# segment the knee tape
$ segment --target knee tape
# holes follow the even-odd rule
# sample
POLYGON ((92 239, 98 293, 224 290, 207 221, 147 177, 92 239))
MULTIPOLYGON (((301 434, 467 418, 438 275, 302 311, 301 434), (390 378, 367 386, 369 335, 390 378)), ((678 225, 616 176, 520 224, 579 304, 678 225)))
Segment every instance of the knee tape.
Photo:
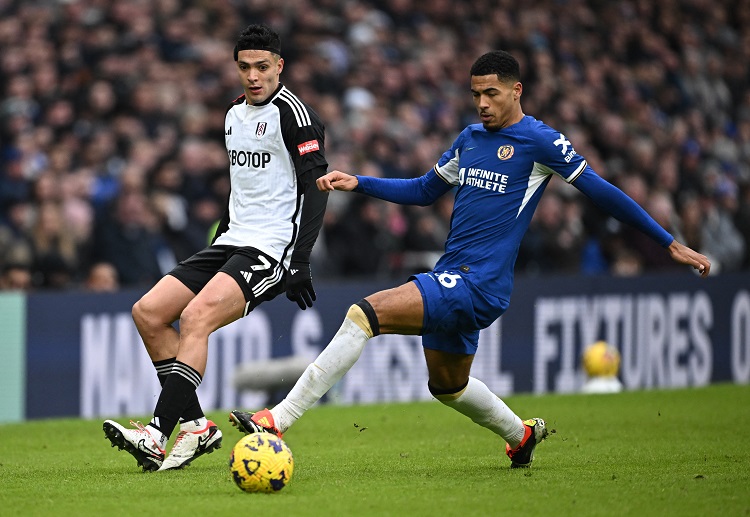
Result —
POLYGON ((373 308, 367 301, 363 299, 350 307, 347 313, 346 317, 355 323, 366 333, 369 338, 379 335, 379 325, 377 317, 373 308))
POLYGON ((430 392, 435 398, 441 402, 449 402, 455 400, 461 396, 467 388, 468 384, 468 379, 467 382, 461 386, 455 388, 445 389, 441 389, 435 388, 428 383, 428 388, 430 392))

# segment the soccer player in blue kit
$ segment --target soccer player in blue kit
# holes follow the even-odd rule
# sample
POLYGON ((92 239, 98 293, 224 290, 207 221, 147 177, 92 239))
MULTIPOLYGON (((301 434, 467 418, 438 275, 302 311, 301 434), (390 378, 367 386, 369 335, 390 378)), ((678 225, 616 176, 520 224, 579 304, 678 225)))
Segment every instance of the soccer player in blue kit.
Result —
POLYGON ((429 378, 429 390, 436 399, 504 438, 512 467, 530 467, 536 445, 548 435, 544 419, 534 418, 523 421, 481 381, 469 375, 477 347, 480 329, 486 328, 508 309, 513 282, 513 270, 520 243, 545 188, 554 174, 576 187, 605 211, 642 231, 662 245, 675 261, 694 267, 704 277, 710 273, 709 259, 677 241, 628 196, 596 174, 564 135, 523 112, 520 101, 523 89, 517 60, 507 52, 497 50, 483 55, 471 66, 471 93, 482 124, 468 125, 430 171, 415 179, 391 179, 355 176, 334 170, 317 180, 318 189, 353 191, 401 204, 429 205, 451 189, 456 188, 454 207, 445 252, 431 272, 414 275, 406 284, 370 295, 351 306, 339 331, 312 364, 308 367, 285 399, 273 408, 253 413, 231 411, 229 420, 243 432, 267 431, 281 435, 355 364, 369 338, 381 334, 421 335, 429 378))

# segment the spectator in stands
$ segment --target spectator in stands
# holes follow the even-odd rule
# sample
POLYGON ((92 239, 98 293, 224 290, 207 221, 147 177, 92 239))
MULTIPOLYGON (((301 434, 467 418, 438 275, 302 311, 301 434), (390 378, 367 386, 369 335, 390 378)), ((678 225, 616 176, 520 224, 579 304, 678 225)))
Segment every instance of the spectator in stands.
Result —
POLYGON ((686 245, 712 258, 712 254, 707 250, 703 244, 704 227, 702 218, 703 214, 700 199, 695 193, 690 192, 684 194, 680 201, 679 213, 680 219, 680 234, 682 235, 686 245))
POLYGON ((518 262, 524 272, 535 275, 552 272, 562 274, 579 273, 583 241, 583 229, 580 223, 580 216, 566 212, 566 202, 557 191, 550 189, 541 199, 519 250, 518 262))
POLYGON ((155 219, 145 193, 139 189, 126 189, 118 194, 111 204, 107 206, 97 218, 94 232, 93 261, 103 261, 115 265, 121 284, 128 287, 147 287, 156 283, 163 275, 160 258, 168 265, 175 262, 160 233, 156 233, 152 223, 155 219))
POLYGON ((707 254, 714 259, 721 272, 738 271, 744 261, 746 244, 742 235, 735 225, 732 209, 736 210, 737 187, 731 182, 722 180, 715 185, 713 192, 708 192, 701 197, 703 218, 702 223, 703 228, 702 243, 707 254))
POLYGON ((105 262, 98 262, 91 267, 85 281, 84 287, 87 291, 96 292, 115 292, 119 290, 120 286, 117 270, 112 264, 105 262))
POLYGON ((396 249, 397 243, 392 233, 388 231, 387 212, 385 206, 363 197, 350 204, 345 212, 333 222, 327 224, 324 231, 326 246, 335 258, 334 268, 346 277, 372 278, 383 275, 389 268, 389 255, 396 249))
MULTIPOLYGON (((662 257, 663 249, 627 226, 622 226, 621 233, 624 248, 632 250, 638 257, 643 270, 654 270, 675 269, 680 266, 669 258, 662 257)), ((664 228, 669 231, 680 241, 684 240, 677 223, 677 215, 670 196, 664 191, 654 191, 649 193, 644 204, 646 211, 664 228)))
POLYGON ((23 291, 29 291, 33 288, 32 279, 32 273, 31 268, 28 264, 22 263, 11 263, 4 264, 2 271, 0 275, 0 291, 8 291, 12 290, 23 291))
POLYGON ((73 276, 78 264, 78 251, 74 237, 69 229, 63 216, 61 203, 54 201, 44 201, 38 208, 35 222, 32 229, 31 242, 34 257, 32 265, 35 272, 35 284, 39 287, 54 289, 64 289, 72 287, 73 276))

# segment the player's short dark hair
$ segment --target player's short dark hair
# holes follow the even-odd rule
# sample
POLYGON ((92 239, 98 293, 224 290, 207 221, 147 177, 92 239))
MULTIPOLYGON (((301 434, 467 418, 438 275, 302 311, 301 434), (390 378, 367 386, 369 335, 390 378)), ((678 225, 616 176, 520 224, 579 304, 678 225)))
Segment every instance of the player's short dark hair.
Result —
POLYGON ((265 24, 251 24, 241 32, 234 48, 234 60, 238 61, 238 52, 242 50, 265 50, 280 55, 281 51, 281 47, 279 34, 265 24))
POLYGON ((497 50, 486 53, 478 58, 471 67, 470 75, 473 76, 497 75, 501 81, 520 82, 520 67, 518 62, 510 53, 501 50, 497 50))

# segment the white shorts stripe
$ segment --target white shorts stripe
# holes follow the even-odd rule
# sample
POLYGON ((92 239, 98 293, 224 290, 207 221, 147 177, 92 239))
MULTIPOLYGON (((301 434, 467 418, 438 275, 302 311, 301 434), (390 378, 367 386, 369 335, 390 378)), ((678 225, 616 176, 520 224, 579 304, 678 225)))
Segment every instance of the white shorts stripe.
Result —
POLYGON ((258 297, 274 285, 278 284, 283 276, 283 269, 278 265, 277 265, 272 275, 264 279, 253 287, 252 291, 254 296, 258 297))

